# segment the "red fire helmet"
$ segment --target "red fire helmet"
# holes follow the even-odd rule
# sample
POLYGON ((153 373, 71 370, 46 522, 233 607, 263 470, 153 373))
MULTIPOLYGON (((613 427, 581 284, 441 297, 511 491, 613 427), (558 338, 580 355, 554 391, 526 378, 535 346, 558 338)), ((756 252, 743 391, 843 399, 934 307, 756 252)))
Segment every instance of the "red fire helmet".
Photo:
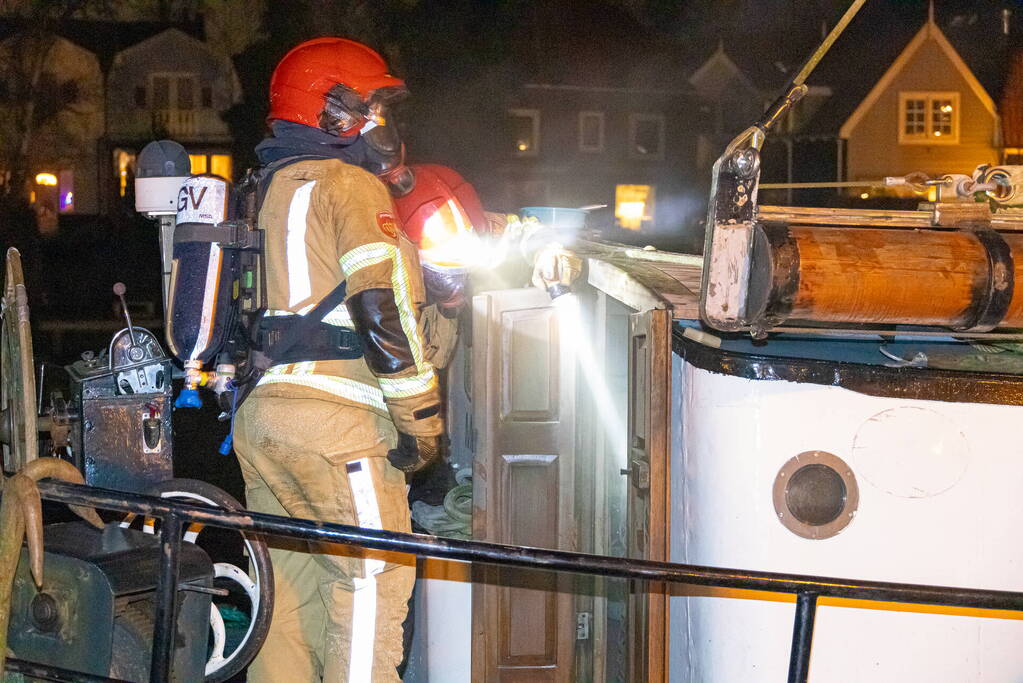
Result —
MULTIPOLYGON (((375 98, 389 99, 406 92, 404 81, 390 74, 386 62, 377 52, 365 45, 348 39, 325 37, 304 42, 287 53, 274 70, 270 83, 270 110, 267 119, 290 121, 314 127, 321 127, 320 118, 327 103, 327 95, 338 88, 350 92, 357 104, 365 104, 366 110, 375 98)), ((343 130, 342 134, 353 134, 361 128, 361 122, 353 128, 343 130)))
MULTIPOLYGON (((469 229, 480 232, 486 229, 487 224, 480 200, 473 187, 451 168, 433 164, 416 164, 411 166, 415 176, 415 184, 411 192, 394 200, 407 237, 422 248, 430 248, 429 244, 424 245, 424 228, 428 220, 439 213, 444 214, 456 211, 460 218, 464 217, 469 229)), ((426 236, 428 241, 433 237, 426 236)))

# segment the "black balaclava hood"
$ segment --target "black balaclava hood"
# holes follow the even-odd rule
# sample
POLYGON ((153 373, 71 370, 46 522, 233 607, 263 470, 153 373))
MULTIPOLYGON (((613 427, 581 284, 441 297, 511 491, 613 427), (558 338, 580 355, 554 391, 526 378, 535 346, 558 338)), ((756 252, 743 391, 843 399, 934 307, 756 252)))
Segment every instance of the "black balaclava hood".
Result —
POLYGON ((257 145, 255 151, 261 164, 266 165, 288 157, 301 156, 315 157, 327 159, 334 158, 355 165, 362 166, 365 161, 366 151, 366 143, 362 140, 363 136, 341 137, 330 134, 318 128, 283 120, 276 120, 271 125, 272 134, 257 145))

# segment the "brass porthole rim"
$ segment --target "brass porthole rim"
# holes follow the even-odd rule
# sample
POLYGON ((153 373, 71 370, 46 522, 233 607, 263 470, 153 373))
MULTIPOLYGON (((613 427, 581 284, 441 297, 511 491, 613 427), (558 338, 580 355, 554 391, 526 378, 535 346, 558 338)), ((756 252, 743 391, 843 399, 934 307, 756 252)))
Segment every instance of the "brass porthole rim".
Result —
POLYGON ((798 536, 811 540, 822 540, 835 536, 848 526, 857 513, 859 504, 859 494, 857 481, 851 467, 841 458, 827 451, 813 450, 803 452, 789 459, 777 473, 773 487, 773 501, 777 518, 785 527, 798 536), (795 517, 789 509, 786 500, 786 494, 791 476, 803 466, 817 464, 828 466, 838 474, 846 488, 845 502, 839 515, 833 521, 820 525, 806 524, 795 517))

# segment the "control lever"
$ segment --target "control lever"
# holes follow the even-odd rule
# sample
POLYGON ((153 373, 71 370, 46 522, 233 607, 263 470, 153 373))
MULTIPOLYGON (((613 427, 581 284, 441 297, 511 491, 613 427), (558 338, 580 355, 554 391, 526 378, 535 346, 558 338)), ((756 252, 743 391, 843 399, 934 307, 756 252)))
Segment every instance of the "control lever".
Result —
POLYGON ((134 333, 131 317, 124 296, 127 287, 121 282, 114 283, 113 290, 114 294, 119 297, 122 307, 122 311, 125 317, 132 347, 134 348, 138 346, 134 333))

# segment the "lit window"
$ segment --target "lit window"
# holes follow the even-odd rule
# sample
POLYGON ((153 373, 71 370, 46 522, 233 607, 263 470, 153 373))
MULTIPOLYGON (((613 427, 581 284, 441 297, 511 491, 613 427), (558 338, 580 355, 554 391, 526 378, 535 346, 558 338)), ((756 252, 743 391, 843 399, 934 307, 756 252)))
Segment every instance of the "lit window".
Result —
POLYGON ((901 92, 899 103, 900 120, 899 131, 899 143, 904 144, 958 144, 959 128, 959 92, 901 92))
POLYGON ((629 157, 637 159, 643 159, 662 160, 664 155, 665 133, 664 116, 657 114, 629 114, 629 157))
POLYGON ((540 127, 540 110, 522 109, 513 109, 508 111, 513 148, 513 155, 521 157, 528 157, 537 156, 539 147, 540 127))
POLYGON ((125 197, 127 193, 129 184, 134 173, 136 155, 126 150, 118 148, 113 151, 115 171, 119 187, 119 197, 125 197))
POLYGON ((189 154, 191 173, 194 174, 202 174, 208 172, 208 164, 207 155, 203 154, 189 154))
POLYGON ((228 180, 232 180, 232 159, 230 155, 220 154, 213 154, 210 158, 210 167, 211 173, 222 177, 228 180))
POLYGON ((233 176, 233 161, 231 156, 226 154, 202 154, 189 154, 192 174, 200 174, 209 173, 220 176, 226 179, 231 180, 233 176))
POLYGON ((584 111, 579 113, 579 151, 586 152, 598 153, 604 151, 604 112, 584 111))
POLYGON ((617 185, 615 195, 615 217, 618 224, 621 228, 629 230, 640 230, 644 223, 652 223, 654 219, 655 187, 647 185, 617 185))
POLYGON ((58 182, 57 176, 55 174, 47 172, 37 173, 35 177, 35 181, 37 185, 46 186, 57 186, 58 182))

